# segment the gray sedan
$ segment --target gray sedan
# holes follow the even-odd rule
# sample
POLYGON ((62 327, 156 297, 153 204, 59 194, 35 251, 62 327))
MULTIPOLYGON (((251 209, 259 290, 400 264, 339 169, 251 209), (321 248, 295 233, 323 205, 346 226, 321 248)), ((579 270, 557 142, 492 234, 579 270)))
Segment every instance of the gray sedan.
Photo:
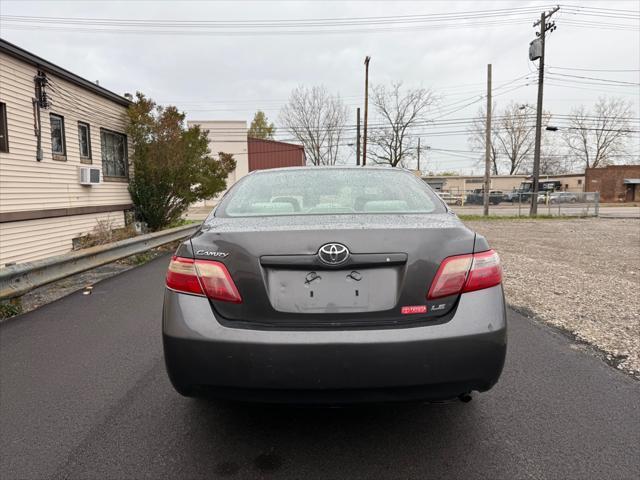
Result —
POLYGON ((410 400, 470 399, 471 391, 487 391, 500 379, 506 348, 506 321, 500 260, 483 237, 466 228, 424 182, 406 170, 386 168, 300 168, 259 171, 248 175, 233 186, 195 234, 179 246, 168 268, 163 314, 163 336, 166 365, 171 382, 179 393, 188 396, 205 394, 230 399, 267 402, 340 404, 344 403, 410 400))

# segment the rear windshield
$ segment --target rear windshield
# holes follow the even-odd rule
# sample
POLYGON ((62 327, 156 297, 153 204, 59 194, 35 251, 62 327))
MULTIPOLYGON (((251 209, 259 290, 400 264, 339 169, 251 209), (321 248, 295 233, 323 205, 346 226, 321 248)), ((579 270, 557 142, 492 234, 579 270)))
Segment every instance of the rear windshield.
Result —
POLYGON ((446 211, 441 202, 423 181, 406 171, 394 169, 347 169, 318 167, 317 169, 282 170, 276 169, 251 175, 244 178, 229 191, 216 211, 215 216, 228 217, 270 216, 283 215, 413 213, 441 213, 446 211))

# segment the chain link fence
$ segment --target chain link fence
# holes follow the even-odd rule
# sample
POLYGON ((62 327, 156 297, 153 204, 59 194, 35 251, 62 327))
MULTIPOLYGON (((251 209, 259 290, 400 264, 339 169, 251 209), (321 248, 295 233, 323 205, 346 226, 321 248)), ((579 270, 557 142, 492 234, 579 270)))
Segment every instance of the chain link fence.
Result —
MULTIPOLYGON (((489 210, 491 215, 530 216, 531 202, 537 201, 537 215, 562 216, 576 216, 580 217, 599 216, 600 201, 598 192, 543 191, 535 195, 531 192, 515 191, 511 192, 491 191, 489 197, 489 210)), ((482 191, 476 190, 466 191, 460 190, 458 191, 445 191, 437 192, 441 199, 451 207, 457 214, 483 214, 484 195, 482 191)))

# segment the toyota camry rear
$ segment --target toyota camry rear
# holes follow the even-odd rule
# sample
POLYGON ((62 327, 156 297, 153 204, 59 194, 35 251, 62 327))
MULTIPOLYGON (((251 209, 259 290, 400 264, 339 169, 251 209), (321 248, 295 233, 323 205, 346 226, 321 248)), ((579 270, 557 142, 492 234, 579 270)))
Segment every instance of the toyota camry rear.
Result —
POLYGON ((300 168, 265 170, 243 177, 227 193, 196 234, 179 246, 168 268, 163 314, 163 339, 167 372, 176 390, 185 395, 207 394, 237 400, 303 403, 345 403, 369 401, 434 400, 453 398, 489 389, 498 381, 504 362, 506 346, 506 322, 500 259, 483 237, 466 228, 421 179, 399 168, 300 168))

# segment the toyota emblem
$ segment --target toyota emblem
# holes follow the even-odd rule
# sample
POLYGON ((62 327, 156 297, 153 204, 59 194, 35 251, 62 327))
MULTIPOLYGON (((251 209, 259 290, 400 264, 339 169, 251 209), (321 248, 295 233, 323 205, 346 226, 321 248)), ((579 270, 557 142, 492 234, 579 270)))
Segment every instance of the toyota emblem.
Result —
POLYGON ((318 256, 323 263, 330 265, 338 265, 343 263, 349 258, 350 254, 349 250, 345 245, 338 243, 329 243, 320 247, 318 252, 318 256))

